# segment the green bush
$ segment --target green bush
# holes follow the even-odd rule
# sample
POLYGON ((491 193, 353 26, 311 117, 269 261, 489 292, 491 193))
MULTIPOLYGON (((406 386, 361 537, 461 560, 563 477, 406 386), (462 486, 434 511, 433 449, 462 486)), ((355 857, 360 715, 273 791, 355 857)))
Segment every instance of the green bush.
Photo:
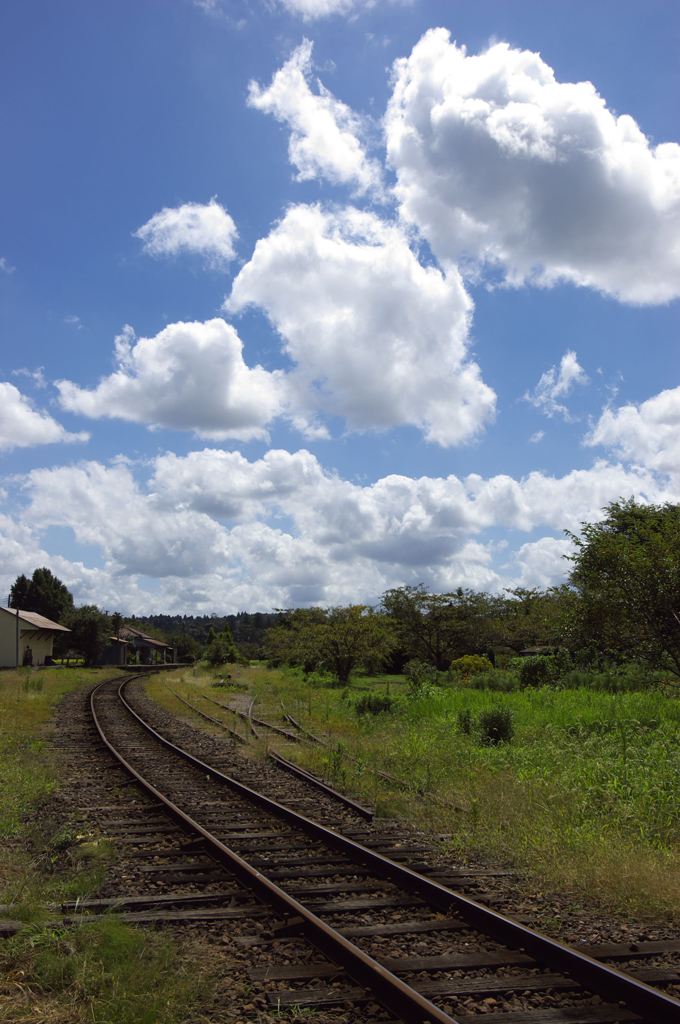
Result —
POLYGON ((359 715, 364 715, 368 714, 376 716, 381 714, 393 712, 397 700, 385 694, 369 692, 360 697, 355 704, 355 712, 359 715))
POLYGON ((518 674, 522 686, 539 686, 548 685, 557 681, 560 673, 556 658, 551 655, 537 655, 513 659, 511 666, 518 674))
POLYGON ((459 733, 466 735, 470 735, 473 730, 473 718, 471 710, 468 708, 463 708, 457 712, 457 728, 459 733))
POLYGON ((572 668, 563 675, 560 680, 561 687, 571 689, 583 687, 599 692, 618 693, 642 691, 647 691, 662 684, 666 676, 661 672, 655 671, 646 666, 633 663, 607 667, 600 670, 587 670, 580 668, 572 668))
POLYGON ((206 650, 205 655, 206 660, 211 667, 217 667, 224 664, 237 662, 238 656, 233 641, 226 637, 220 635, 210 642, 206 650))
POLYGON ((494 707, 481 712, 479 719, 480 738, 482 742, 495 745, 501 742, 509 742, 514 734, 513 717, 512 712, 509 708, 501 707, 494 707))
POLYGON ((420 696, 430 687, 435 686, 438 682, 438 674, 435 667, 427 663, 417 659, 412 659, 405 664, 404 671, 408 685, 408 691, 410 696, 420 696))
POLYGON ((516 673, 497 669, 492 670, 476 674, 469 678, 467 685, 472 689, 479 690, 492 690, 502 692, 511 692, 520 689, 520 679, 516 673))
POLYGON ((480 655, 465 655, 452 661, 450 667, 450 672, 453 679, 460 677, 468 678, 479 673, 485 673, 493 670, 493 666, 489 659, 480 655))

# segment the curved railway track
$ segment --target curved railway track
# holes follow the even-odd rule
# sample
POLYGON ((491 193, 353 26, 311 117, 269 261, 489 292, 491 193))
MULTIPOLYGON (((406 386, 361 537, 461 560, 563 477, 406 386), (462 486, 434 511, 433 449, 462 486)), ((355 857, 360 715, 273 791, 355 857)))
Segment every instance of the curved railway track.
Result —
MULTIPOLYGON (((117 761, 190 837, 191 849, 207 854, 210 863, 223 868, 284 920, 277 936, 301 935, 328 959, 271 965, 251 975, 267 985, 270 1005, 277 1010, 350 1006, 348 1020, 385 1020, 384 1009, 401 1021, 452 1024, 484 1019, 495 1024, 549 1024, 555 1022, 618 1024, 642 1020, 652 1024, 680 1024, 680 1002, 654 985, 680 983, 680 974, 663 966, 641 966, 635 961, 665 950, 624 944, 574 949, 533 930, 449 885, 474 889, 475 879, 462 873, 445 879, 413 870, 407 863, 418 849, 378 828, 375 832, 349 807, 338 812, 343 831, 328 826, 339 819, 324 811, 322 796, 314 820, 294 808, 295 796, 276 798, 225 773, 224 758, 208 763, 172 742, 137 710, 126 690, 134 677, 102 683, 90 695, 91 714, 100 738, 117 761), (399 936, 404 955, 377 958, 369 952, 390 936, 399 936), (525 1007, 517 1011, 516 995, 521 995, 525 1007), (625 972, 612 964, 626 963, 625 972)), ((274 934, 252 942, 276 940, 274 934)))

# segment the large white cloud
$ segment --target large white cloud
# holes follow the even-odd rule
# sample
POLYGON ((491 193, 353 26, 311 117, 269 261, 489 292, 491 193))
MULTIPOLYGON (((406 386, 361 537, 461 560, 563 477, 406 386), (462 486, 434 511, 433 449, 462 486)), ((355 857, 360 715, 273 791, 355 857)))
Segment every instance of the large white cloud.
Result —
POLYGON ((88 440, 89 434, 81 432, 70 433, 50 415, 42 411, 35 409, 31 401, 9 382, 0 382, 0 451, 45 444, 82 442, 88 440))
POLYGON ((604 446, 628 461, 663 473, 672 474, 680 484, 680 387, 665 390, 638 405, 628 404, 615 408, 605 409, 587 438, 586 443, 591 446, 604 446))
POLYGON ((161 578, 167 576, 192 576, 208 570, 228 555, 228 535, 214 519, 197 511, 162 507, 140 489, 126 465, 104 466, 94 461, 80 465, 30 471, 25 487, 30 497, 30 506, 26 514, 26 522, 33 525, 71 527, 79 543, 96 546, 123 571, 161 578))
POLYGON ((321 176, 336 184, 352 185, 357 193, 374 191, 380 188, 381 172, 379 163, 368 158, 360 140, 362 129, 361 121, 348 106, 336 98, 317 80, 317 92, 313 92, 310 82, 312 71, 312 43, 306 39, 275 74, 269 87, 263 88, 252 80, 249 85, 248 104, 262 112, 269 113, 290 128, 289 160, 297 170, 297 180, 310 180, 321 176))
POLYGON ((500 43, 475 56, 453 42, 444 28, 427 31, 408 57, 395 62, 393 93, 385 119, 389 161, 397 173, 396 191, 404 218, 418 227, 441 259, 454 261, 466 257, 502 265, 510 283, 572 281, 638 304, 662 302, 680 295, 680 147, 675 142, 652 146, 631 116, 613 114, 590 82, 560 83, 540 55, 500 43))
POLYGON ((94 601, 100 587, 99 603, 123 601, 125 609, 219 611, 375 600, 388 587, 421 582, 440 592, 461 585, 498 591, 514 583, 543 586, 566 576, 568 544, 558 535, 565 527, 577 531, 581 522, 597 520, 605 504, 622 496, 648 501, 678 500, 679 493, 647 471, 603 462, 556 478, 537 472, 519 480, 508 477, 410 477, 391 475, 361 486, 326 470, 310 452, 271 451, 252 462, 239 453, 207 449, 180 456, 171 453, 155 458, 148 483, 135 478, 129 466, 93 463, 30 472, 24 486, 28 506, 21 512, 21 537, 12 526, 11 564, 19 571, 31 570, 30 551, 37 564, 55 564, 43 555, 40 539, 49 526, 70 527, 79 543, 98 548, 105 564, 89 579, 82 566, 63 564, 63 571, 94 601), (497 530, 504 529, 520 547, 498 545, 497 530))
POLYGON ((144 242, 144 250, 152 256, 176 255, 183 251, 203 254, 210 266, 220 268, 235 257, 234 243, 239 233, 231 216, 214 198, 208 204, 187 203, 175 208, 163 208, 132 234, 144 242))
POLYGON ((446 446, 469 439, 494 415, 495 395, 482 381, 478 365, 467 358, 467 333, 472 304, 455 269, 444 275, 437 268, 420 263, 400 230, 373 215, 350 208, 330 212, 317 206, 292 207, 271 234, 257 243, 251 261, 240 270, 224 308, 234 313, 254 304, 262 308, 283 338, 286 351, 296 365, 288 377, 289 400, 301 426, 320 412, 344 417, 350 429, 385 428, 410 423, 423 431, 427 439, 446 446))
POLYGON ((521 572, 517 581, 520 586, 543 589, 562 583, 569 568, 568 557, 573 553, 574 547, 569 539, 546 536, 538 540, 521 545, 515 556, 515 563, 521 572))
POLYGON ((61 407, 92 418, 113 417, 154 426, 193 431, 203 437, 218 439, 234 438, 242 440, 265 437, 267 424, 281 411, 283 373, 279 371, 270 372, 259 366, 251 368, 244 363, 242 342, 234 328, 219 317, 205 322, 181 322, 169 325, 152 338, 136 338, 131 328, 127 326, 116 340, 117 370, 90 390, 69 381, 57 381, 61 407))

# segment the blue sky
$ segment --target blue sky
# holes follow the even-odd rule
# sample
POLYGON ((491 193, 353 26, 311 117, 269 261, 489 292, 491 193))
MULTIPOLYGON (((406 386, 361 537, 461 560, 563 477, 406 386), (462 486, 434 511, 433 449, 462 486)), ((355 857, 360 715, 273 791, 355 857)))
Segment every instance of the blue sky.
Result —
POLYGON ((45 563, 70 585, 77 599, 128 612, 203 612, 372 600, 390 586, 421 581, 434 589, 551 585, 564 578, 569 530, 621 495, 655 502, 680 500, 680 463, 677 335, 680 282, 679 12, 669 3, 428 2, 424 0, 200 0, 51 4, 5 3, 0 18, 3 140, 0 252, 0 551, 0 587, 45 563))

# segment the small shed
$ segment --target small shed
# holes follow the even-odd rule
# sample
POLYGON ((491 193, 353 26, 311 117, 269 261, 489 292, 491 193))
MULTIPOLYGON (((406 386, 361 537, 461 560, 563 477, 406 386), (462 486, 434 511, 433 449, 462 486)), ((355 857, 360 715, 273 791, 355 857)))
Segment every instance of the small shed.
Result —
POLYGON ((23 664, 28 648, 32 665, 43 665, 50 662, 53 654, 53 639, 61 633, 71 632, 67 628, 37 613, 18 609, 0 607, 0 667, 15 667, 23 664))
POLYGON ((538 645, 525 648, 518 652, 520 657, 529 657, 547 655, 551 655, 555 653, 555 647, 548 645, 538 645))
POLYGON ((174 659, 174 648, 170 645, 144 634, 143 632, 125 624, 120 630, 120 637, 128 642, 128 657, 134 651, 140 664, 146 664, 171 663, 174 659))
POLYGON ((125 666, 128 662, 128 658, 127 653, 129 645, 129 641, 119 637, 112 636, 108 638, 107 644, 102 653, 99 663, 100 665, 125 666))

